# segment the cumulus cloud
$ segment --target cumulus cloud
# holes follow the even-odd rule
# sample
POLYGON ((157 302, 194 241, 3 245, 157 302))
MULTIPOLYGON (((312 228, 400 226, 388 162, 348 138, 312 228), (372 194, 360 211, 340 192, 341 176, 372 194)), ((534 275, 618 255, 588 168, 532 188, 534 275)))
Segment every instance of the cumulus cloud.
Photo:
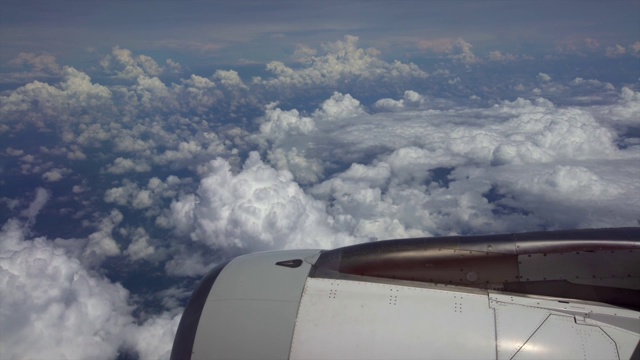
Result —
MULTIPOLYGON (((301 116, 298 111, 288 110, 288 124, 309 124, 307 132, 282 130, 269 153, 269 159, 280 169, 288 170, 310 183, 317 181, 310 191, 314 198, 324 201, 337 229, 358 237, 392 238, 473 231, 488 232, 513 231, 524 228, 563 228, 577 226, 602 226, 602 218, 576 213, 572 220, 551 217, 544 207, 585 206, 571 200, 574 195, 587 193, 602 196, 588 206, 604 209, 614 208, 620 199, 619 195, 634 193, 638 188, 629 181, 634 176, 628 174, 625 187, 605 177, 595 186, 580 187, 569 182, 571 176, 594 185, 592 174, 600 173, 603 159, 621 166, 639 157, 636 151, 620 149, 616 143, 618 134, 610 128, 617 120, 609 114, 598 113, 604 109, 615 112, 628 121, 633 121, 637 102, 633 90, 622 90, 617 104, 591 108, 559 107, 545 99, 505 101, 488 108, 435 110, 426 107, 423 99, 416 92, 407 92, 402 100, 383 99, 375 103, 374 108, 388 112, 369 114, 363 111, 349 112, 342 111, 324 112, 323 105, 309 117, 301 116), (564 193, 547 197, 527 198, 532 204, 539 204, 540 208, 520 203, 495 202, 493 198, 497 190, 507 188, 504 181, 486 174, 513 171, 509 176, 518 177, 522 167, 529 167, 539 172, 548 171, 555 176, 557 185, 540 191, 564 193), (336 167, 345 162, 362 162, 323 181, 321 170, 336 167), (287 151, 304 155, 304 161, 289 161, 287 151), (488 169, 481 177, 477 171, 472 176, 464 175, 476 168, 488 169), (618 190, 609 192, 601 190, 607 187, 618 190), (567 205, 554 199, 567 199, 567 205)), ((626 208, 624 216, 606 217, 606 222, 631 225, 636 214, 632 208, 626 208)), ((508 195, 517 198, 528 191, 535 192, 535 183, 528 183, 522 188, 509 187, 508 195)), ((551 80, 547 74, 540 74, 541 80, 551 80)), ((334 98, 324 104, 335 104, 334 98)))
MULTIPOLYGON (((180 307, 173 311, 151 316, 138 326, 132 314, 133 307, 129 298, 129 292, 120 285, 88 270, 62 247, 43 237, 31 239, 27 238, 28 228, 15 219, 11 219, 0 229, 0 309, 0 330, 3 335, 0 339, 3 359, 44 358, 69 359, 114 359, 124 352, 138 355, 140 359, 168 359, 180 316, 180 307)), ((130 253, 141 254, 136 249, 130 253)))
MULTIPOLYGON (((118 78, 132 80, 144 75, 151 76, 157 76, 164 72, 164 67, 160 66, 157 62, 150 57, 145 55, 139 55, 135 56, 130 50, 117 47, 113 47, 111 54, 105 56, 101 59, 100 64, 104 70, 118 78)), ((179 67, 179 64, 172 61, 171 63, 174 68, 179 67)))
POLYGON ((112 174, 123 174, 129 172, 148 172, 151 170, 151 166, 143 161, 135 161, 127 158, 117 157, 113 162, 113 163, 106 168, 105 171, 112 174))
POLYGON ((43 180, 47 182, 56 182, 62 180, 67 173, 68 175, 71 171, 68 169, 62 168, 64 169, 53 168, 55 169, 50 170, 46 172, 42 175, 43 180))
POLYGON ((44 238, 26 240, 18 221, 11 220, 4 225, 0 234, 0 306, 3 310, 0 314, 0 325, 3 335, 0 340, 3 356, 8 359, 37 358, 81 358, 112 359, 116 357, 125 335, 122 330, 132 324, 131 309, 127 301, 128 293, 122 286, 88 273, 77 260, 68 257, 62 249, 56 248, 44 238))
POLYGON ((147 258, 153 255, 156 251, 155 247, 151 243, 152 240, 144 228, 139 227, 132 231, 131 238, 132 239, 131 243, 126 250, 125 253, 128 256, 133 260, 137 260, 147 258))
POLYGON ((158 316, 155 316, 149 319, 129 333, 129 337, 126 342, 129 348, 132 348, 137 354, 141 360, 169 359, 174 337, 182 314, 164 313, 158 316))
POLYGON ((216 159, 211 164, 211 172, 203 178, 196 194, 183 197, 171 205, 171 220, 179 232, 188 233, 193 240, 207 245, 215 249, 242 249, 254 251, 259 250, 293 248, 328 248, 335 245, 353 242, 355 239, 337 231, 332 226, 332 219, 326 214, 323 204, 309 196, 294 182, 291 174, 286 171, 278 171, 263 163, 256 152, 252 152, 239 173, 234 175, 229 164, 225 159, 216 159))
POLYGON ((108 216, 102 219, 98 226, 98 230, 90 235, 89 235, 87 243, 83 251, 83 257, 92 261, 99 261, 108 256, 114 256, 120 254, 120 248, 117 242, 113 239, 112 234, 113 230, 123 219, 123 215, 119 211, 114 209, 110 213, 108 216))
POLYGON ((91 78, 86 74, 66 65, 63 69, 63 81, 54 86, 37 81, 32 82, 11 92, 8 96, 1 96, 0 101, 0 114, 5 122, 20 128, 30 122, 39 128, 47 128, 48 122, 58 120, 62 124, 85 119, 87 114, 101 113, 106 114, 112 114, 113 105, 110 90, 102 85, 91 83, 91 78))
POLYGON ((387 98, 381 99, 375 102, 374 108, 379 111, 400 111, 406 108, 412 108, 419 107, 423 103, 424 99, 420 94, 416 92, 411 90, 406 90, 404 94, 403 98, 399 100, 395 100, 387 98))
POLYGON ((56 57, 50 54, 38 54, 27 52, 21 52, 16 57, 9 61, 9 65, 16 71, 10 73, 2 74, 0 78, 3 82, 18 83, 35 79, 43 79, 47 78, 58 77, 63 74, 62 68, 58 63, 56 57))
POLYGON ((274 61, 267 64, 267 70, 274 74, 275 78, 267 79, 257 79, 254 81, 271 87, 302 87, 314 85, 335 86, 351 79, 359 81, 374 81, 393 82, 415 78, 420 79, 426 78, 428 74, 412 63, 403 63, 397 60, 391 63, 386 62, 381 59, 377 50, 373 49, 363 49, 358 47, 358 37, 347 35, 343 40, 326 44, 322 46, 323 54, 317 55, 307 49, 299 50, 298 55, 302 54, 303 63, 309 65, 300 69, 293 69, 278 61, 274 61))

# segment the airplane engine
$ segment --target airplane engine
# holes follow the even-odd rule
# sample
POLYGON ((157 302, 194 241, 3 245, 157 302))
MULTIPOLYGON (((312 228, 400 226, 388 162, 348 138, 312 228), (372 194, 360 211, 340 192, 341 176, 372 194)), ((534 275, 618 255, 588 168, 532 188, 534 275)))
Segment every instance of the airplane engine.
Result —
POLYGON ((640 228, 616 228, 459 237, 420 238, 371 242, 330 250, 296 250, 256 253, 238 257, 218 265, 203 279, 186 306, 174 342, 171 359, 606 359, 640 359, 640 228))

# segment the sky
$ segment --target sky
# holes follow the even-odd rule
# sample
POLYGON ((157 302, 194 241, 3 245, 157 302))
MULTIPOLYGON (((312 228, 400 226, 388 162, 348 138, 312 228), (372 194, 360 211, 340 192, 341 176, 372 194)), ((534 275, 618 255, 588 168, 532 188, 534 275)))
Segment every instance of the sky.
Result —
POLYGON ((110 1, 21 1, 4 1, 0 13, 0 347, 5 358, 98 359, 167 359, 181 312, 196 284, 212 267, 228 258, 256 251, 309 248, 328 249, 362 242, 411 237, 484 234, 640 225, 640 21, 638 1, 110 1))

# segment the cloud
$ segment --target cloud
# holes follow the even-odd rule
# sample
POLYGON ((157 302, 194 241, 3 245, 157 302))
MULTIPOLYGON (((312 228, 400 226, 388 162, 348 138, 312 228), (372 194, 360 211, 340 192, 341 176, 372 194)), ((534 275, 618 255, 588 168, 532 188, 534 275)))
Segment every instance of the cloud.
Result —
MULTIPOLYGON (((442 38, 440 39, 427 39, 418 41, 418 46, 421 50, 429 52, 434 52, 438 54, 446 54, 446 58, 468 65, 476 64, 482 61, 473 53, 472 49, 473 45, 461 38, 456 39, 446 38, 442 38)), ((498 54, 502 57, 504 57, 500 52, 495 52, 494 57, 498 54)))
POLYGON ((27 124, 31 123, 37 128, 47 128, 51 121, 67 124, 78 121, 86 120, 87 114, 103 114, 99 117, 113 113, 112 93, 108 88, 91 82, 91 78, 86 74, 66 65, 63 69, 63 80, 56 87, 37 81, 28 84, 13 91, 7 96, 2 96, 0 103, 0 114, 6 123, 19 129, 27 124))
POLYGON ((46 172, 42 175, 42 178, 47 182, 56 182, 62 180, 66 174, 70 174, 71 170, 65 168, 61 169, 56 168, 46 172))
POLYGON ((7 83, 22 83, 26 81, 31 81, 35 79, 45 79, 59 77, 63 74, 62 68, 57 62, 56 57, 50 54, 37 54, 29 52, 21 52, 8 63, 12 68, 13 72, 1 74, 0 77, 1 81, 7 83))
POLYGON ((44 238, 26 240, 18 221, 11 220, 5 224, 0 232, 0 306, 3 310, 0 315, 0 325, 3 335, 0 341, 4 357, 8 359, 37 358, 81 358, 112 359, 116 357, 125 335, 122 330, 132 324, 131 308, 127 301, 128 293, 121 285, 112 283, 105 278, 92 275, 86 271, 78 261, 69 257, 60 249, 56 248, 44 238))
POLYGON ((386 62, 380 59, 378 50, 372 49, 366 49, 358 48, 358 37, 347 35, 343 40, 325 44, 322 48, 324 54, 316 55, 306 47, 297 54, 305 53, 302 63, 309 65, 300 69, 293 69, 278 61, 274 61, 267 64, 267 70, 276 76, 269 79, 256 79, 255 82, 271 87, 281 88, 294 87, 307 87, 312 85, 333 86, 352 80, 362 83, 376 81, 381 81, 389 83, 412 79, 424 79, 429 75, 413 63, 403 63, 397 60, 391 63, 386 62))
POLYGON ((624 56, 627 52, 626 48, 618 44, 615 44, 617 45, 611 47, 607 47, 606 54, 607 57, 615 58, 619 57, 624 56))
POLYGON ((130 348, 134 349, 141 360, 169 359, 175 334, 182 314, 163 313, 158 316, 154 316, 146 321, 130 333, 130 337, 126 340, 130 348))
POLYGON ((599 121, 615 126, 636 127, 640 126, 640 92, 635 91, 627 87, 623 87, 619 92, 616 100, 613 104, 607 105, 599 105, 588 107, 588 109, 599 121))
POLYGON ((640 41, 635 41, 630 47, 630 49, 633 55, 637 57, 640 56, 640 41))
POLYGON ((110 213, 109 215, 101 220, 98 226, 98 231, 95 232, 89 235, 87 243, 83 251, 83 257, 93 262, 96 261, 100 261, 105 257, 119 255, 120 253, 120 248, 117 242, 113 239, 112 234, 113 230, 123 219, 123 215, 119 211, 114 209, 110 213))
POLYGON ((165 182, 156 177, 149 179, 146 186, 142 187, 131 181, 126 179, 122 180, 122 186, 110 188, 104 193, 104 201, 107 203, 113 203, 122 206, 129 206, 137 210, 145 210, 151 216, 155 215, 159 212, 165 201, 169 201, 177 196, 179 186, 190 183, 190 179, 179 179, 177 176, 169 175, 165 182))
POLYGON ((545 73, 539 73, 537 77, 538 80, 542 82, 548 82, 552 80, 552 77, 549 75, 545 73))
MULTIPOLYGON (((635 225, 638 218, 638 179, 640 99, 635 84, 603 81, 616 76, 557 72, 557 68, 533 63, 524 73, 505 63, 505 86, 493 84, 485 66, 495 68, 475 55, 473 46, 462 38, 423 42, 423 49, 442 59, 431 78, 413 62, 385 60, 379 50, 360 48, 358 38, 349 36, 316 49, 301 45, 290 63, 270 62, 266 69, 271 75, 249 81, 235 70, 217 70, 209 75, 190 74, 167 83, 163 76, 182 67, 173 61, 162 62, 117 47, 103 61, 108 85, 96 83, 87 72, 60 66, 62 79, 49 82, 36 81, 0 94, 0 130, 8 141, 0 156, 8 165, 0 169, 3 189, 35 195, 35 199, 0 199, 11 213, 25 222, 8 221, 0 235, 0 289, 18 287, 16 294, 0 293, 0 306, 11 310, 0 319, 0 325, 16 334, 0 340, 9 357, 42 356, 114 358, 118 353, 152 359, 168 355, 181 304, 191 291, 184 278, 172 280, 171 276, 200 276, 224 258, 253 251, 298 248, 331 248, 369 240, 434 235, 491 233, 566 228, 635 225), (30 238, 31 228, 43 209, 62 225, 55 234, 72 232, 67 238, 30 238), (155 283, 156 269, 164 269, 168 282, 179 281, 167 290, 132 285, 129 292, 101 275, 116 276, 127 283, 155 283), (35 339, 33 350, 26 345, 40 332, 53 333, 53 338, 35 339), (38 295, 24 301, 31 290, 38 295)), ((25 55, 22 65, 54 72, 53 61, 25 55)), ((525 58, 496 50, 488 58, 502 62, 525 58)), ((49 221, 37 227, 46 233, 49 221)), ((594 39, 591 47, 604 51, 594 39)))
POLYGON ((22 211, 21 215, 28 218, 28 224, 34 224, 37 216, 48 201, 51 197, 51 193, 45 189, 40 187, 36 189, 36 195, 34 199, 30 204, 28 208, 22 211))
MULTIPOLYGON (((166 70, 150 57, 145 55, 140 55, 134 56, 131 50, 114 47, 110 55, 106 55, 101 59, 100 64, 103 69, 117 78, 129 80, 133 80, 145 75, 153 77, 161 74, 166 70)), ((180 65, 172 61, 170 64, 175 68, 180 65)))
POLYGON ((424 99, 421 95, 416 92, 411 90, 404 91, 403 99, 397 100, 386 98, 378 100, 374 104, 374 108, 379 111, 401 111, 406 108, 412 108, 419 107, 423 103, 424 99))
POLYGON ((137 260, 147 258, 155 254, 156 250, 155 247, 151 244, 152 240, 144 228, 139 227, 132 231, 131 237, 132 241, 124 253, 133 260, 137 260))
POLYGON ((336 245, 353 242, 354 239, 333 229, 331 225, 333 220, 326 214, 323 204, 309 196, 294 182, 291 174, 286 171, 278 171, 264 164, 256 152, 252 152, 239 173, 234 175, 227 161, 219 158, 211 162, 211 171, 201 181, 197 194, 185 196, 171 205, 171 220, 179 232, 188 233, 194 241, 201 242, 214 249, 229 250, 240 249, 253 251, 272 249, 315 248, 329 248, 336 245))
POLYGON ((105 171, 112 174, 123 174, 129 172, 148 172, 151 170, 151 166, 143 161, 138 162, 125 158, 119 157, 114 160, 112 164, 106 167, 105 171))
MULTIPOLYGON (((4 359, 42 358, 79 359, 114 359, 123 353, 134 353, 141 359, 168 359, 176 329, 181 316, 181 308, 149 317, 138 326, 132 314, 134 309, 129 298, 129 292, 119 284, 113 283, 106 278, 88 270, 62 247, 58 246, 60 239, 54 242, 42 237, 27 239, 28 228, 15 219, 11 219, 0 229, 0 309, 0 330, 3 335, 0 339, 4 359)), ((130 255, 141 255, 139 245, 134 245, 130 255)))
POLYGON ((524 166, 518 165, 495 168, 489 173, 488 169, 474 171, 473 176, 487 179, 493 183, 501 197, 496 204, 513 209, 522 209, 538 219, 552 229, 634 226, 640 215, 635 205, 640 199, 635 178, 640 175, 640 170, 635 164, 637 160, 617 159, 619 160, 597 160, 586 162, 576 162, 562 165, 542 166, 541 164, 524 166))

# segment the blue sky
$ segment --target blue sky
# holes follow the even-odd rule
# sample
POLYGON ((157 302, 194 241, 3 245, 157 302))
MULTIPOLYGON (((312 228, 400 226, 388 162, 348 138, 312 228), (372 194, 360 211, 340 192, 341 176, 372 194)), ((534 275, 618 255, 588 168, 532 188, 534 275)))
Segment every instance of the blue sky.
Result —
POLYGON ((8 359, 29 358, 167 359, 183 306, 198 280, 223 259, 255 251, 308 248, 333 248, 366 241, 410 237, 501 233, 561 229, 638 226, 640 215, 640 4, 636 1, 145 1, 4 1, 0 15, 0 309, 0 347, 8 359))

